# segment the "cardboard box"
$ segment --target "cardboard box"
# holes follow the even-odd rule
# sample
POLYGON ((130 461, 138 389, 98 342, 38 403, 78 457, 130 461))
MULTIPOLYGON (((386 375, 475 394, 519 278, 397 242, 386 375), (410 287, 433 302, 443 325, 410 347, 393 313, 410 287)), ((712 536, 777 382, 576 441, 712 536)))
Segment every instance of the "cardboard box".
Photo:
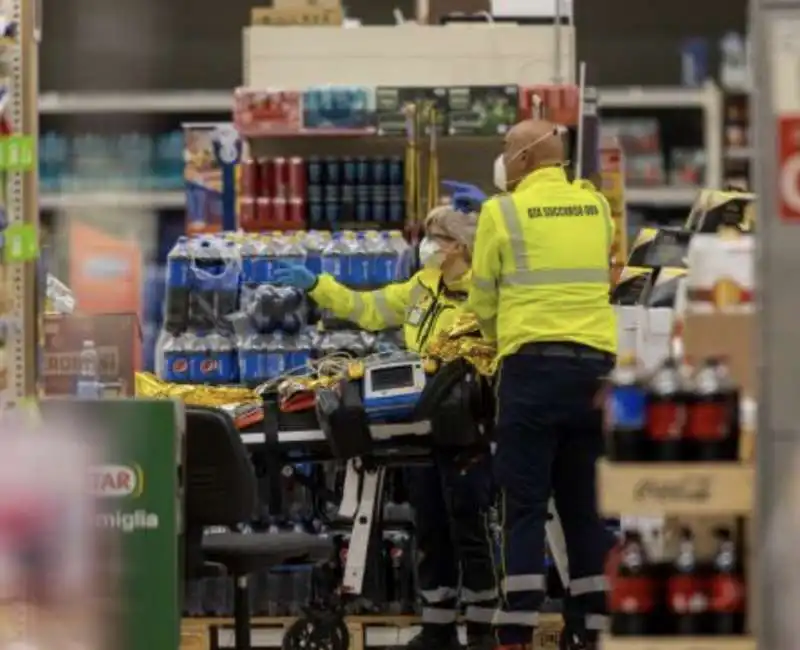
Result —
POLYGON ((724 358, 728 365, 732 376, 741 387, 744 395, 757 398, 757 380, 758 360, 756 344, 756 313, 712 313, 704 314, 690 313, 685 315, 683 323, 683 341, 685 357, 695 363, 714 356, 724 358))
POLYGON ((337 0, 273 0, 272 7, 264 8, 252 8, 251 13, 251 25, 280 26, 284 25, 317 26, 327 25, 336 26, 342 25, 343 20, 343 13, 341 5, 337 0))
POLYGON ((687 304, 687 311, 691 313, 710 313, 714 312, 747 313, 755 310, 755 279, 754 275, 755 243, 753 236, 740 236, 728 237, 710 234, 698 234, 692 238, 688 253, 687 304))
POLYGON ((79 366, 79 358, 84 340, 93 340, 99 353, 101 380, 107 384, 119 384, 119 395, 131 397, 134 393, 134 374, 140 367, 141 333, 138 317, 134 314, 107 314, 88 316, 64 315, 45 315, 44 320, 44 351, 42 375, 45 396, 74 395, 79 366))

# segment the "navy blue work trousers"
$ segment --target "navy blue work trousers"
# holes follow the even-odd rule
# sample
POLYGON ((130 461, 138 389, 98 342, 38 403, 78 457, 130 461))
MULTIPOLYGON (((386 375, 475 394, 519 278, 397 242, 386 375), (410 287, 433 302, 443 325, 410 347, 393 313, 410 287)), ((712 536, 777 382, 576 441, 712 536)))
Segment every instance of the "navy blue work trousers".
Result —
POLYGON ((419 553, 418 576, 423 607, 422 614, 423 625, 445 630, 454 630, 459 603, 466 605, 465 614, 468 632, 489 633, 498 598, 497 575, 494 558, 494 546, 488 519, 494 498, 491 470, 491 458, 488 448, 474 453, 439 451, 435 453, 433 465, 409 468, 409 499, 416 512, 417 545, 419 553))
POLYGON ((545 594, 544 545, 549 497, 554 497, 566 540, 570 577, 568 605, 565 611, 566 627, 590 638, 605 625, 605 601, 606 581, 603 574, 604 561, 613 541, 597 513, 596 464, 603 452, 602 412, 595 401, 603 378, 611 369, 613 358, 582 346, 562 345, 555 354, 547 354, 554 347, 532 346, 503 360, 497 378, 497 418, 494 475, 500 494, 500 512, 503 540, 501 608, 494 620, 500 645, 529 644, 545 594))

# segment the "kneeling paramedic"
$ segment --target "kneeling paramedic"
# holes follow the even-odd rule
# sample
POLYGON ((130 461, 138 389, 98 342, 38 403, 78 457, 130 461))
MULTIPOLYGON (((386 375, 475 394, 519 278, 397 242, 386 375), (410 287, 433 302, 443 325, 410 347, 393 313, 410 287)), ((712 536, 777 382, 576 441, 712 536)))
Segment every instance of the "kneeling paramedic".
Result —
POLYGON ((613 367, 616 348, 616 322, 609 300, 610 278, 609 261, 613 230, 607 201, 586 181, 569 182, 565 174, 563 130, 545 121, 525 121, 508 132, 503 155, 495 162, 495 182, 505 193, 483 203, 473 258, 473 280, 468 305, 478 318, 484 335, 497 341, 499 365, 496 378, 497 412, 494 475, 501 492, 504 573, 501 608, 495 621, 499 646, 528 648, 545 592, 543 549, 549 499, 552 493, 565 536, 569 567, 569 602, 561 645, 571 648, 594 647, 598 630, 605 625, 605 596, 604 559, 613 542, 597 512, 594 466, 603 451, 602 415, 598 398, 602 380, 613 367))
MULTIPOLYGON (((496 577, 488 521, 492 504, 491 457, 487 446, 472 453, 436 451, 434 466, 412 468, 409 485, 410 501, 416 512, 417 542, 420 558, 418 573, 423 604, 421 632, 407 646, 416 650, 446 650, 458 647, 456 621, 459 599, 465 606, 468 648, 482 650, 492 647, 491 622, 497 603, 496 577)), ((275 281, 305 289, 319 306, 372 331, 402 326, 408 350, 425 353, 427 344, 452 325, 463 311, 470 284, 469 267, 477 220, 476 213, 464 214, 449 207, 438 207, 429 214, 425 227, 426 235, 419 248, 420 262, 424 268, 407 281, 369 292, 352 291, 325 274, 316 277, 303 266, 280 266, 276 271, 275 281)))

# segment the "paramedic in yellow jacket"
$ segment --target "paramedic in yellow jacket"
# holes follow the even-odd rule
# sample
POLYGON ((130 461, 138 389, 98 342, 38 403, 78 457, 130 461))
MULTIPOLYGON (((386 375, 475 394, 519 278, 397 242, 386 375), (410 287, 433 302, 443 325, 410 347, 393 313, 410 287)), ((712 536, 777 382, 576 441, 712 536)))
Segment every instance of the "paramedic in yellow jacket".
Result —
POLYGON ((478 318, 484 335, 497 341, 498 358, 494 474, 501 491, 504 575, 501 608, 495 620, 500 648, 529 648, 545 593, 544 544, 549 498, 553 495, 566 541, 569 569, 569 601, 565 613, 566 634, 561 645, 572 650, 596 647, 598 631, 606 625, 604 559, 612 543, 598 514, 594 467, 603 450, 602 416, 597 396, 603 377, 613 368, 616 349, 616 323, 609 297, 613 227, 607 200, 587 181, 570 182, 565 173, 563 130, 545 121, 528 120, 514 126, 506 136, 505 149, 495 164, 495 183, 504 193, 483 203, 474 250, 469 305, 478 318))
MULTIPOLYGON (((490 534, 487 525, 491 499, 490 458, 488 450, 481 450, 477 461, 463 467, 452 453, 438 452, 433 467, 412 468, 409 485, 411 503, 416 512, 417 542, 420 551, 419 578, 423 607, 421 632, 407 645, 414 650, 454 650, 459 647, 456 629, 459 596, 466 609, 468 647, 472 650, 486 650, 493 647, 490 624, 496 605, 497 593, 490 534)), ((303 266, 281 266, 276 271, 276 281, 305 289, 318 305, 370 331, 402 326, 407 349, 423 353, 430 341, 453 324, 465 306, 469 290, 471 253, 477 224, 477 215, 458 212, 450 207, 438 207, 426 219, 426 235, 419 248, 422 269, 408 281, 392 284, 381 290, 365 292, 350 290, 327 274, 316 276, 303 266)))

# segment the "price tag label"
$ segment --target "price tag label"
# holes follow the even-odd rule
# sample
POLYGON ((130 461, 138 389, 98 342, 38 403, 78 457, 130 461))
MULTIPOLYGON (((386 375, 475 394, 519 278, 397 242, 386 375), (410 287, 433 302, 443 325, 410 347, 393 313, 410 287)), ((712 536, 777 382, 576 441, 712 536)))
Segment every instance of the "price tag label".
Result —
POLYGON ((39 255, 39 242, 37 229, 31 224, 22 224, 16 223, 8 226, 3 235, 4 242, 3 251, 4 260, 8 263, 18 263, 32 261, 38 259, 39 255))
POLYGON ((25 135, 12 135, 0 138, 0 169, 15 172, 25 172, 34 170, 36 165, 36 153, 34 137, 25 135))

